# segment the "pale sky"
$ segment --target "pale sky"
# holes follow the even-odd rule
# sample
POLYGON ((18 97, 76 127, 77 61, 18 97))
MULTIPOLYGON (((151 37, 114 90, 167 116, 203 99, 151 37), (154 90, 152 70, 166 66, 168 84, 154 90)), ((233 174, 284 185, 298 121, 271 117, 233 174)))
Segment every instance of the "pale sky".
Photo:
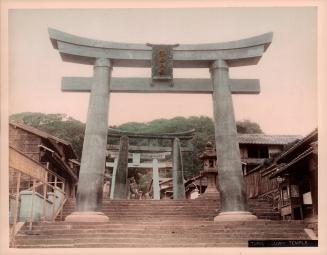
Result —
MULTIPOLYGON (((272 43, 257 65, 230 69, 230 78, 247 78, 260 79, 262 92, 258 95, 233 95, 234 109, 237 120, 248 119, 258 123, 266 134, 309 134, 317 125, 317 56, 316 9, 312 7, 278 7, 274 8, 220 8, 188 9, 156 9, 48 10, 14 10, 9 13, 9 56, 10 60, 9 69, 9 113, 26 112, 65 113, 85 123, 89 94, 61 92, 61 77, 66 76, 91 76, 93 71, 92 66, 62 62, 57 50, 53 49, 46 28, 51 27, 69 33, 94 39, 134 43, 210 43, 236 40, 272 31, 274 35, 272 43)), ((146 122, 158 118, 172 118, 176 116, 198 116, 203 115, 212 117, 212 104, 211 95, 163 94, 111 94, 109 116, 109 125, 116 125, 131 121, 146 122)), ((114 68, 112 76, 127 76, 150 77, 150 69, 122 68, 114 68)), ((174 77, 209 77, 209 71, 205 69, 192 69, 184 70, 174 69, 174 77)))

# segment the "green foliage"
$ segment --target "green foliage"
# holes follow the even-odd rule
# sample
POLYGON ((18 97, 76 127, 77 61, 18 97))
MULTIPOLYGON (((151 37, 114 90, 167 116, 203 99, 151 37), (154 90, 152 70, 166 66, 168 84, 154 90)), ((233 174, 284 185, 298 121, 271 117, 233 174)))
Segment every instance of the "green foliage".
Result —
POLYGON ((257 133, 263 133, 260 127, 257 123, 252 122, 248 120, 243 120, 245 121, 237 121, 236 126, 237 124, 237 132, 240 133, 254 134, 257 133))
MULTIPOLYGON (((193 116, 188 118, 182 117, 177 117, 170 119, 157 119, 146 123, 132 122, 125 123, 121 125, 111 127, 126 131, 141 133, 165 133, 180 132, 195 129, 195 137, 191 142, 194 148, 193 153, 183 153, 184 160, 185 178, 189 178, 198 174, 202 167, 202 162, 198 158, 199 154, 203 151, 205 146, 208 141, 214 142, 214 125, 211 118, 204 116, 193 116)), ((42 130, 70 142, 78 155, 81 156, 85 128, 85 124, 70 117, 65 114, 55 114, 33 113, 25 112, 10 116, 10 120, 15 122, 20 121, 26 124, 42 130)), ((237 129, 238 133, 263 133, 259 125, 248 120, 237 121, 237 129)), ((130 145, 172 146, 171 141, 162 140, 130 139, 130 145)), ((108 143, 118 144, 119 140, 111 138, 108 143)), ((185 142, 182 142, 182 146, 186 146, 185 142)))
MULTIPOLYGON (((139 123, 133 122, 125 123, 114 128, 126 131, 144 133, 165 133, 180 132, 195 129, 195 137, 191 142, 193 146, 193 153, 184 153, 183 158, 184 169, 184 174, 186 179, 197 175, 202 168, 202 161, 198 159, 199 154, 203 151, 205 146, 208 141, 214 142, 214 125, 211 118, 204 116, 197 117, 193 116, 188 118, 182 117, 177 117, 170 119, 158 119, 145 123, 139 123)), ((237 129, 238 133, 262 133, 259 125, 248 120, 246 120, 237 122, 237 129)), ((141 140, 131 140, 130 143, 136 145, 172 146, 171 141, 163 140, 151 141, 141 140)), ((182 142, 182 146, 186 146, 185 142, 182 142)))

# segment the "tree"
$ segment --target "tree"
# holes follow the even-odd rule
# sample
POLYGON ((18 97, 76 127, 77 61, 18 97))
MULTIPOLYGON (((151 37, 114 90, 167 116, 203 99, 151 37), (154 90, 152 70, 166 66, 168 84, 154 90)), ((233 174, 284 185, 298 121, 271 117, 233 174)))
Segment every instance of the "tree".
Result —
MULTIPOLYGON (((214 142, 215 139, 214 134, 214 126, 213 121, 211 118, 204 116, 193 116, 188 118, 182 117, 177 117, 170 119, 158 119, 145 123, 139 123, 135 122, 125 123, 114 128, 126 131, 144 133, 165 133, 180 132, 195 129, 195 136, 192 141, 193 149, 193 153, 185 153, 184 158, 184 165, 185 173, 184 171, 185 178, 189 178, 195 175, 197 175, 202 168, 202 161, 198 159, 199 154, 203 151, 205 146, 208 141, 214 142)), ((260 126, 256 123, 247 120, 237 122, 237 129, 238 133, 262 133, 260 126)), ((155 143, 150 145, 171 146, 171 141, 164 140, 160 140, 155 143)), ((131 144, 146 145, 147 141, 143 140, 139 140, 135 141, 131 141, 131 144)), ((185 142, 182 142, 182 146, 185 146, 185 142)))
POLYGON ((237 132, 240 133, 254 134, 257 133, 263 133, 260 127, 257 123, 252 122, 248 120, 244 120, 242 121, 237 121, 236 126, 237 124, 237 132))

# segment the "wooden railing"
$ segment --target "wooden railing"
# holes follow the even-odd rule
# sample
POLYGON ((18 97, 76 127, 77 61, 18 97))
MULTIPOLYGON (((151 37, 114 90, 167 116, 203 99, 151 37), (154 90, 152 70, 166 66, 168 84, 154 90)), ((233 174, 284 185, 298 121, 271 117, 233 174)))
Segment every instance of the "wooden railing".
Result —
POLYGON ((49 220, 54 221, 60 213, 62 217, 62 212, 64 204, 67 200, 65 192, 65 179, 59 176, 34 160, 28 158, 18 151, 10 147, 10 187, 9 192, 10 206, 10 210, 12 217, 11 221, 12 225, 10 231, 10 238, 11 246, 15 247, 15 236, 17 223, 19 219, 21 204, 21 191, 31 191, 31 197, 28 220, 24 219, 24 221, 28 223, 29 230, 31 231, 36 208, 35 207, 35 197, 38 197, 42 199, 42 215, 39 220, 42 221, 49 220), (46 210, 48 207, 52 206, 52 212, 51 214, 46 210), (56 196, 58 193, 60 197, 59 206, 56 196), (49 200, 51 193, 52 195, 52 201, 49 200))
POLYGON ((24 173, 16 169, 11 169, 11 173, 15 173, 16 177, 16 188, 15 192, 10 194, 11 198, 15 198, 14 206, 11 210, 13 217, 12 225, 10 235, 10 240, 13 248, 15 241, 14 241, 16 230, 16 226, 19 219, 19 209, 21 205, 21 191, 31 191, 31 202, 29 210, 29 216, 27 222, 25 218, 25 220, 28 224, 29 230, 32 230, 32 225, 34 220, 35 210, 35 196, 42 197, 43 201, 42 215, 39 221, 44 221, 48 220, 55 221, 56 217, 60 214, 62 215, 63 206, 67 200, 64 190, 61 188, 65 186, 58 187, 58 182, 53 185, 49 182, 42 180, 42 181, 27 175, 24 173), (27 189, 24 189, 24 185, 22 185, 22 182, 25 182, 28 177, 32 183, 31 187, 27 189), (47 215, 46 210, 47 206, 52 206, 52 211, 51 216, 47 215), (60 204, 58 206, 58 202, 56 194, 60 193, 61 199, 59 200, 60 204), (43 192, 40 193, 35 190, 43 186, 43 192), (49 200, 49 194, 53 193, 52 201, 49 200))
POLYGON ((58 216, 60 212, 60 220, 62 220, 62 217, 63 207, 65 204, 67 200, 67 197, 65 197, 61 203, 59 207, 55 213, 54 213, 52 217, 52 221, 56 221, 55 220, 58 216))

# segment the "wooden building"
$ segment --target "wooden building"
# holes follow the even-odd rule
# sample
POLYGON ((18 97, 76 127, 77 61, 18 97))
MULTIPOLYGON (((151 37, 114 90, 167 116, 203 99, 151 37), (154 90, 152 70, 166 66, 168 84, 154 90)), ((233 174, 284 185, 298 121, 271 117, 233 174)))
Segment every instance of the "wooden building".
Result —
POLYGON ((276 181, 269 178, 269 175, 273 170, 270 165, 274 158, 287 148, 301 139, 301 136, 291 135, 276 135, 254 134, 241 134, 239 137, 240 150, 246 191, 248 198, 252 198, 264 196, 270 200, 272 200, 277 189, 277 185, 276 181))
MULTIPOLYGON (((74 197, 77 183, 78 182, 79 166, 78 158, 70 143, 49 134, 45 132, 21 123, 9 123, 9 144, 11 148, 43 166, 55 175, 49 175, 49 178, 54 178, 53 176, 58 175, 64 182, 64 187, 66 195, 70 197, 74 197)), ((52 183, 56 180, 47 180, 52 183)))
MULTIPOLYGON (((238 137, 242 164, 242 168, 245 180, 247 194, 249 198, 258 196, 260 187, 259 182, 265 182, 260 192, 264 193, 274 188, 275 182, 269 179, 269 174, 262 176, 262 174, 259 170, 264 167, 267 162, 272 161, 275 156, 279 154, 288 146, 300 140, 302 136, 292 135, 276 135, 254 134, 239 134, 238 137)), ((204 174, 205 167, 199 171, 199 175, 185 181, 185 187, 187 198, 191 198, 191 194, 196 190, 201 194, 205 193, 206 191, 208 181, 206 175, 204 174)), ((215 148, 212 148, 209 154, 206 150, 200 155, 201 159, 207 158, 210 167, 210 163, 214 169, 217 165, 216 160, 216 153, 215 148)), ((171 187, 162 185, 162 193, 168 194, 168 196, 172 194, 171 187)), ((269 168, 264 170, 269 173, 269 168)), ((167 195, 163 196, 167 198, 167 195)))
POLYGON ((273 162, 274 170, 269 178, 276 181, 278 184, 278 205, 281 215, 284 219, 299 219, 316 218, 318 215, 318 130, 316 129, 304 138, 283 152, 273 162))
MULTIPOLYGON (((250 198, 258 196, 260 194, 272 189, 269 185, 274 185, 274 183, 270 181, 269 176, 263 177, 261 172, 259 171, 267 162, 272 161, 274 157, 283 151, 286 147, 300 139, 300 136, 292 135, 276 135, 254 134, 239 134, 238 136, 241 160, 243 173, 245 181, 247 196, 250 198), (267 188, 259 192, 259 181, 266 181, 268 186, 267 188)), ((205 192, 207 183, 207 178, 202 173, 202 169, 199 176, 196 177, 196 184, 201 194, 205 192)), ((216 153, 214 148, 213 151, 213 160, 215 165, 220 163, 216 163, 216 153)), ((269 169, 265 170, 269 172, 269 169)), ((264 184, 263 187, 267 187, 264 184)))
POLYGON ((295 135, 277 135, 255 134, 238 134, 239 141, 240 153, 243 166, 243 171, 245 175, 250 172, 258 166, 264 163, 268 159, 273 158, 284 150, 288 145, 297 141, 303 137, 295 135))
POLYGON ((318 215, 317 183, 318 173, 317 160, 317 147, 318 131, 315 130, 307 136, 290 144, 281 152, 268 160, 266 160, 252 170, 247 172, 244 177, 246 185, 246 189, 248 197, 253 198, 264 198, 272 201, 274 205, 280 212, 283 219, 302 219, 314 217, 318 215))

